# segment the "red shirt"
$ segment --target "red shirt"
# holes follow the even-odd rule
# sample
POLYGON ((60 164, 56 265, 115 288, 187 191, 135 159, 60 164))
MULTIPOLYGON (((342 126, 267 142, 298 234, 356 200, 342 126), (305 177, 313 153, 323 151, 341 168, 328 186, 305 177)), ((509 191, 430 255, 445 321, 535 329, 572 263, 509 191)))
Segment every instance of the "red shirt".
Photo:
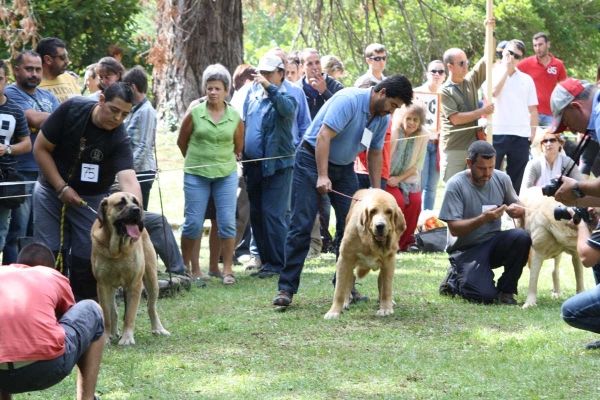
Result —
MULTIPOLYGON (((391 137, 391 119, 384 139, 384 143, 382 151, 383 158, 382 163, 382 170, 381 177, 387 180, 390 176, 390 155, 391 145, 390 141, 391 137)), ((367 151, 364 151, 359 154, 355 160, 355 165, 354 169, 357 174, 368 174, 367 151)))
POLYGON ((536 55, 524 59, 516 66, 519 70, 526 73, 532 77, 535 83, 538 102, 537 110, 541 114, 552 115, 550 103, 551 95, 556 85, 567 78, 566 70, 562 61, 549 54, 550 59, 550 63, 546 66, 539 62, 536 55))
POLYGON ((75 303, 68 279, 52 268, 39 266, 33 267, 17 264, 12 264, 8 266, 0 266, 0 363, 9 362, 50 360, 62 355, 65 350, 65 331, 57 321, 75 303))

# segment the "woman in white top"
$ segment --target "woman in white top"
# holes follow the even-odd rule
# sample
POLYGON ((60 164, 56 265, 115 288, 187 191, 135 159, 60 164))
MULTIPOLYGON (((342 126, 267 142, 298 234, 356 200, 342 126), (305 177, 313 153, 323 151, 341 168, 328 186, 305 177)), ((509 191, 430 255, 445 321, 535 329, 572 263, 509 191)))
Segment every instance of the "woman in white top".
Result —
POLYGON ((520 194, 526 189, 533 186, 544 186, 550 183, 550 180, 560 175, 564 172, 566 176, 570 177, 578 181, 586 180, 572 159, 560 153, 566 141, 558 134, 549 133, 547 130, 542 131, 540 130, 536 136, 536 141, 538 141, 542 154, 539 156, 529 161, 525 169, 520 194))

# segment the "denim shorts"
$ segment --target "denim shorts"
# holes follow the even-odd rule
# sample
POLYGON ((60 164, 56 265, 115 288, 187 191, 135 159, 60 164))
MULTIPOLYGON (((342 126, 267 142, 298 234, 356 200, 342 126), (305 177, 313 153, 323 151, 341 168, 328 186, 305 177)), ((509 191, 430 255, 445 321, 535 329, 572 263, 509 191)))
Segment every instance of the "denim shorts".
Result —
POLYGON ((91 300, 83 300, 72 307, 58 321, 65 331, 65 352, 55 359, 39 361, 23 367, 12 370, 0 370, 0 392, 15 394, 26 392, 43 390, 57 384, 70 374, 80 358, 88 349, 93 342, 101 338, 104 331, 104 324, 101 310, 98 304, 91 300))

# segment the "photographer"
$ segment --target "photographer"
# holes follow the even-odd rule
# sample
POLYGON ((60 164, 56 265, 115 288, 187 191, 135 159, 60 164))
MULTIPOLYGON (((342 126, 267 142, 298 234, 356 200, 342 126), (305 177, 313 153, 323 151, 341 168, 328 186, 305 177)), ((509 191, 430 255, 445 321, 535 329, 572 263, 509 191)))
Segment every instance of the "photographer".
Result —
MULTIPOLYGON (((600 134, 600 108, 599 101, 600 93, 596 86, 586 81, 569 78, 557 85, 552 94, 551 101, 552 110, 555 118, 551 129, 551 133, 560 133, 569 127, 571 131, 580 133, 589 132, 597 141, 600 134)), ((554 195, 555 199, 566 205, 589 206, 600 206, 600 178, 579 183, 574 179, 562 176, 562 183, 554 195)))
MULTIPOLYGON (((565 301, 562 306, 561 314, 566 323, 576 328, 598 333, 600 334, 600 286, 597 286, 592 289, 578 294, 565 301)), ((597 213, 593 209, 589 209, 592 219, 590 226, 597 226, 591 233, 587 223, 579 223, 576 228, 578 232, 577 250, 584 266, 588 267, 593 266, 600 261, 600 226, 597 213)), ((600 340, 587 345, 585 349, 600 349, 600 340)), ((569 208, 569 213, 573 216, 575 211, 569 208)))

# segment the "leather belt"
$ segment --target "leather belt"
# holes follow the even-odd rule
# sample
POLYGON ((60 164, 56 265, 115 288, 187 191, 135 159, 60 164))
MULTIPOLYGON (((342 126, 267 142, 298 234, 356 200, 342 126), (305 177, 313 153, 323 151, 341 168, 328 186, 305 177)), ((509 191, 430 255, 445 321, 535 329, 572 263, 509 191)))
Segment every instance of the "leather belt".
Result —
POLYGON ((437 139, 431 139, 430 138, 429 143, 438 144, 439 140, 437 139))
POLYGON ((301 146, 308 150, 308 151, 314 155, 315 155, 315 148, 310 144, 304 140, 301 142, 301 146))
POLYGON ((12 370, 21 368, 34 363, 37 361, 35 360, 33 361, 12 362, 10 362, 0 363, 0 370, 12 370))

